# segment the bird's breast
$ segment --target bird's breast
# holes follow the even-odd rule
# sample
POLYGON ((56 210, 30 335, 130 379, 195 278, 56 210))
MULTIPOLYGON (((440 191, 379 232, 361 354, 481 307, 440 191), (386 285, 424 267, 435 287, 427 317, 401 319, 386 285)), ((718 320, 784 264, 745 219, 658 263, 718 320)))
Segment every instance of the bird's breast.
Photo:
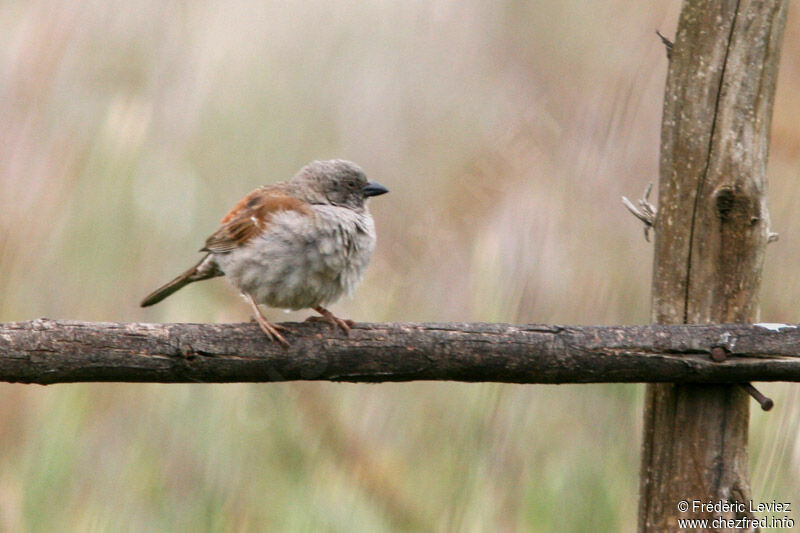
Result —
POLYGON ((290 210, 273 215, 268 226, 256 237, 243 246, 225 254, 219 254, 217 261, 221 269, 232 283, 243 291, 252 295, 257 302, 275 307, 297 309, 329 304, 346 293, 351 294, 361 280, 376 242, 374 222, 366 210, 360 212, 336 206, 320 206, 314 205, 310 216, 290 210))

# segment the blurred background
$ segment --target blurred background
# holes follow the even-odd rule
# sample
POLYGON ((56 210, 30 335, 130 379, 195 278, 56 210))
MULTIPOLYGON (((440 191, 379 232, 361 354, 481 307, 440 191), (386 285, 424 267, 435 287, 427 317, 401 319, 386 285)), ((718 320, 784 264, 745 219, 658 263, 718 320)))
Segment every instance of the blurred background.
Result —
MULTIPOLYGON (((144 295, 197 261, 197 250, 232 205, 253 187, 287 178, 312 158, 351 158, 392 192, 370 202, 380 239, 367 275, 354 299, 334 305, 335 313, 360 321, 488 321, 575 324, 636 324, 649 322, 652 246, 619 201, 622 194, 636 199, 657 176, 661 106, 667 61, 655 30, 674 36, 680 2, 467 0, 231 2, 5 0, 0 12, 0 322, 42 317, 105 321, 231 322, 249 320, 248 308, 223 279, 193 285, 147 311, 137 306, 144 295)), ((0 384, 0 531, 635 531, 643 385, 532 386, 448 383, 357 385, 322 383, 210 385, 98 384, 40 386, 0 384)), ((791 1, 775 108, 769 176, 771 217, 781 240, 769 247, 762 293, 762 320, 798 323, 800 196, 800 0, 791 1)), ((751 459, 753 494, 756 501, 800 501, 800 407, 796 384, 767 384, 760 387, 778 403, 768 415, 752 404, 751 459)), ((269 310, 272 320, 299 320, 309 314, 269 310)))

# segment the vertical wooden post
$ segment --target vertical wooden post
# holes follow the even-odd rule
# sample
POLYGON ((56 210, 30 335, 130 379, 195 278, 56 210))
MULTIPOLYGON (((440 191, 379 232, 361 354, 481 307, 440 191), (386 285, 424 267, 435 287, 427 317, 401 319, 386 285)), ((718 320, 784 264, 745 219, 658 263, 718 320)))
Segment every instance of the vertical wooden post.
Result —
MULTIPOLYGON (((772 108, 787 0, 685 0, 670 60, 663 109, 659 194, 652 293, 652 320, 657 323, 757 322, 759 310, 758 292, 769 230, 765 175, 772 108)), ((647 387, 640 486, 639 531, 657 532, 678 530, 678 518, 748 517, 748 512, 708 513, 693 507, 692 501, 750 501, 747 443, 750 399, 739 386, 694 386, 653 383, 647 387), (689 502, 689 511, 681 512, 677 505, 684 500, 689 502)))

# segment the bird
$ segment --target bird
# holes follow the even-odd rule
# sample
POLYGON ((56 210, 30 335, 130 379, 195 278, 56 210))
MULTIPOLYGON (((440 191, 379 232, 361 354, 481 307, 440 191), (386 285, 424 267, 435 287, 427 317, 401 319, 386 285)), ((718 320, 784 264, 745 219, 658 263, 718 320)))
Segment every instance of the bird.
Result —
POLYGON ((324 320, 348 334, 355 322, 339 318, 326 308, 345 294, 351 296, 362 279, 376 243, 375 224, 366 204, 367 199, 390 192, 382 184, 368 180, 363 170, 355 163, 341 159, 312 161, 297 172, 291 179, 259 187, 242 198, 221 220, 219 228, 208 237, 200 251, 206 253, 196 264, 143 299, 141 307, 154 305, 190 283, 223 276, 239 290, 252 309, 254 318, 268 338, 287 348, 289 344, 281 331, 287 332, 289 328, 268 322, 259 305, 296 310, 310 308, 321 314, 308 320, 324 320))

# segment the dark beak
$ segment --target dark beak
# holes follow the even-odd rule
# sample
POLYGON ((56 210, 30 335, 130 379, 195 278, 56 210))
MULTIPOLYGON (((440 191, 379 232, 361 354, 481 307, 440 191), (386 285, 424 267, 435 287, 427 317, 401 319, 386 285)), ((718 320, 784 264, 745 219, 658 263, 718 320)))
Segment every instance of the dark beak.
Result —
POLYGON ((376 182, 369 182, 362 190, 365 197, 369 197, 381 195, 389 192, 389 190, 385 187, 376 182))

